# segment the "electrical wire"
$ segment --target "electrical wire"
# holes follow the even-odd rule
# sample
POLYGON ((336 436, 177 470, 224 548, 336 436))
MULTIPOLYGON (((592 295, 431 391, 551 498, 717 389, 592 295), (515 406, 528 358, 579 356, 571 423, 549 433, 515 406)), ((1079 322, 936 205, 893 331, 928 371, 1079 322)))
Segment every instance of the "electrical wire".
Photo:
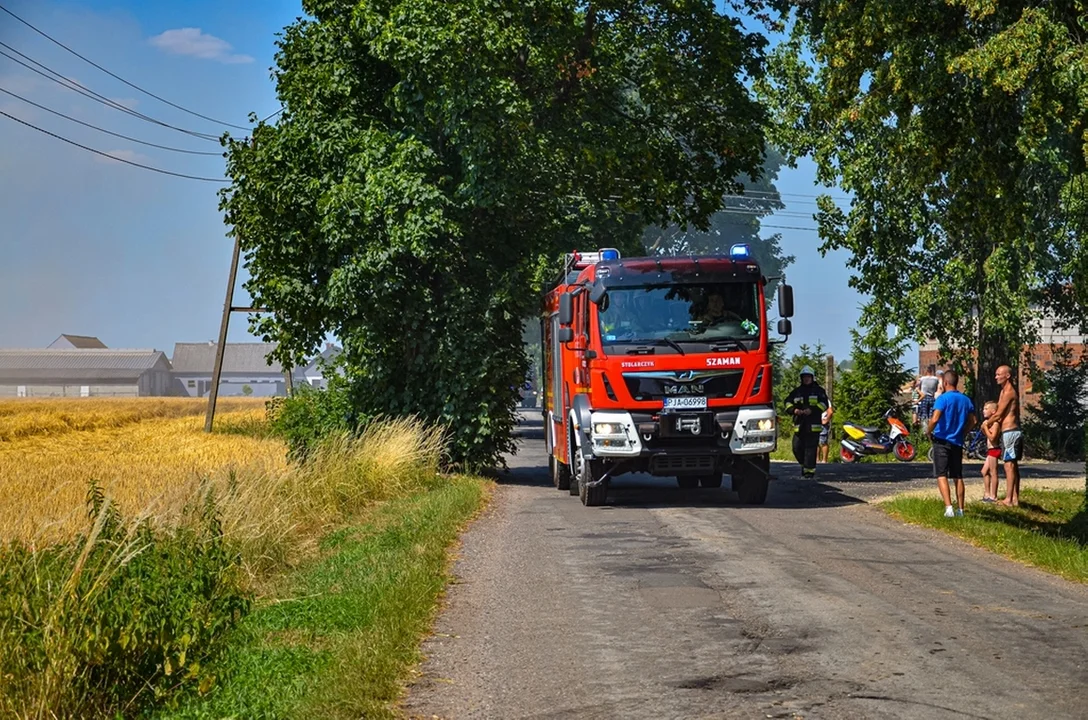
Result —
POLYGON ((85 87, 76 81, 67 78, 41 63, 0 41, 0 46, 8 49, 42 68, 48 72, 43 72, 1 50, 0 55, 65 88, 103 104, 114 109, 154 124, 174 130, 194 137, 213 142, 219 142, 218 137, 211 135, 178 127, 138 112, 85 87))
POLYGON ((205 156, 222 156, 222 152, 211 152, 199 151, 177 148, 158 144, 142 140, 108 130, 83 121, 60 112, 35 102, 4 88, 0 86, 0 91, 27 104, 86 127, 116 137, 143 145, 178 153, 205 156))
POLYGON ((243 130, 250 130, 251 128, 230 123, 210 117, 186 108, 163 98, 121 77, 77 52, 20 17, 0 3, 0 10, 73 55, 117 80, 134 89, 179 110, 194 116, 220 125, 243 130))
POLYGON ((86 146, 39 127, 12 115, 0 109, 1 115, 44 134, 89 152, 130 165, 162 174, 188 179, 225 184, 229 184, 228 180, 221 178, 210 178, 179 173, 154 167, 117 157, 108 153, 86 146))

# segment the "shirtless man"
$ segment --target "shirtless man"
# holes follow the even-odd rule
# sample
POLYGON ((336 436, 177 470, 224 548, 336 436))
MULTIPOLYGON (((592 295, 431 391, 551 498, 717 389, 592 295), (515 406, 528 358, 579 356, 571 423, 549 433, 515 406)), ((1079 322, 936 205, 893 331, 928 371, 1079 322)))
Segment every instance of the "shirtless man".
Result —
POLYGON ((998 424, 1002 432, 1001 438, 1002 456, 1006 479, 1006 497, 1000 503, 1009 506, 1019 506, 1020 474, 1019 463, 1023 455, 1023 439, 1020 427, 1020 407, 1017 389, 1011 381, 1012 371, 1009 366, 1003 365, 996 370, 995 378, 1000 388, 1000 392, 997 409, 984 423, 984 427, 998 424))

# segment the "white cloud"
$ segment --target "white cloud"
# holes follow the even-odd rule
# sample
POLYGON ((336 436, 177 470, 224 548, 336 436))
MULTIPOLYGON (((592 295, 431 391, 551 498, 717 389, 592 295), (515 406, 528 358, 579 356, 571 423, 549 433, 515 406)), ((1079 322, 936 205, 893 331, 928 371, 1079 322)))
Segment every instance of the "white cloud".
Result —
MULTIPOLYGON (((112 158, 135 163, 147 164, 152 159, 147 156, 131 150, 111 150, 104 152, 112 158)), ((110 164, 114 164, 112 160, 100 155, 95 155, 95 160, 102 163, 110 164)))
POLYGON ((180 28, 168 30, 150 38, 150 44, 170 54, 184 55, 231 64, 246 63, 253 62, 253 58, 247 55, 232 53, 233 48, 228 42, 215 36, 203 33, 199 28, 180 28))
POLYGON ((110 98, 111 101, 131 110, 136 108, 139 104, 139 100, 134 98, 110 98))

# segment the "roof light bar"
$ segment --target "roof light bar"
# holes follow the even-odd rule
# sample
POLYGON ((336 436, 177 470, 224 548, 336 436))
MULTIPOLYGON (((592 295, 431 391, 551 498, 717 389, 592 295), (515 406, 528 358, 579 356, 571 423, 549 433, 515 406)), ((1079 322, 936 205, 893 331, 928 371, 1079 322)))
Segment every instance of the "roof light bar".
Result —
POLYGON ((747 244, 735 244, 731 246, 729 254, 732 260, 745 260, 750 258, 750 246, 747 244))
POLYGON ((572 261, 573 268, 584 268, 602 262, 611 262, 619 260, 621 256, 619 251, 614 248, 604 248, 594 252, 577 252, 572 253, 568 256, 572 261))

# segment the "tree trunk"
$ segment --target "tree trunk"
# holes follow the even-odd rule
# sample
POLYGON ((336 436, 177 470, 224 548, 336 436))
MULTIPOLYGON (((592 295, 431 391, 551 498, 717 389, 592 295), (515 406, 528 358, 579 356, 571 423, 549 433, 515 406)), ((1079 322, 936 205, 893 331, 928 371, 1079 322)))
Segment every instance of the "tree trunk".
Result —
POLYGON ((979 334, 978 360, 975 366, 975 383, 973 400, 979 409, 987 401, 997 401, 1000 392, 995 377, 995 370, 1002 365, 1009 365, 1013 370, 1014 383, 1017 376, 1017 357, 1010 358, 1009 344, 1002 333, 982 329, 979 334))

